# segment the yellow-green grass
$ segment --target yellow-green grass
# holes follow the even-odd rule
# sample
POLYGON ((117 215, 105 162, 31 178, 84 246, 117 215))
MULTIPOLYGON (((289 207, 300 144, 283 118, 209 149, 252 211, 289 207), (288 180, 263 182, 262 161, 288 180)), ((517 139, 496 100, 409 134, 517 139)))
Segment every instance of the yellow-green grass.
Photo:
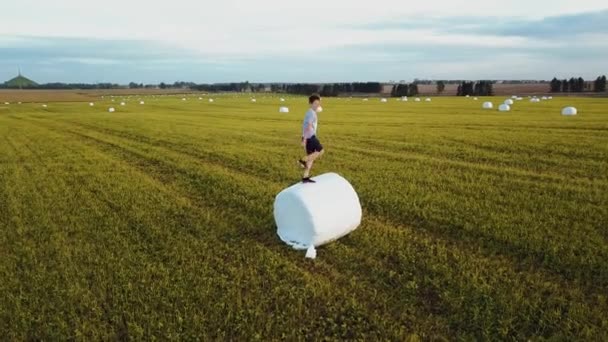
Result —
MULTIPOLYGON (((274 195, 300 178, 296 161, 303 153, 298 141, 307 99, 291 96, 282 104, 277 96, 258 96, 255 104, 246 96, 214 95, 215 103, 191 95, 186 102, 175 96, 149 97, 127 99, 127 107, 106 98, 90 108, 87 103, 0 105, 0 331, 6 340, 191 339, 213 340, 332 339, 392 340, 419 339, 522 339, 605 340, 608 336, 608 99, 557 98, 539 103, 518 100, 509 114, 480 108, 484 98, 434 98, 431 103, 348 99, 324 99, 318 134, 328 153, 314 166, 314 174, 332 171, 345 176, 359 193, 364 215, 362 224, 355 232, 318 250, 318 258, 310 261, 278 240, 272 214, 274 195), (570 104, 580 109, 577 117, 560 116, 560 109, 570 104), (288 115, 277 112, 281 104, 290 107, 288 115)), ((506 98, 490 98, 496 106, 506 98)))

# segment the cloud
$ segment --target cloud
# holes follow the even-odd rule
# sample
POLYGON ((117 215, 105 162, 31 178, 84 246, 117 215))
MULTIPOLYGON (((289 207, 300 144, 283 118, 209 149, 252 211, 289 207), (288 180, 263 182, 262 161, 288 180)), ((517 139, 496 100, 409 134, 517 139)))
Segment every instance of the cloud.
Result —
POLYGON ((94 6, 82 1, 62 0, 47 3, 31 0, 4 3, 0 23, 0 79, 11 77, 19 64, 37 81, 73 81, 154 82, 180 79, 201 82, 236 81, 322 81, 411 79, 431 74, 449 78, 551 78, 556 71, 575 72, 591 76, 604 71, 599 65, 608 51, 607 9, 602 1, 540 1, 515 0, 507 3, 498 0, 474 1, 429 1, 404 5, 403 1, 383 0, 375 3, 340 0, 311 0, 304 2, 226 0, 221 2, 175 0, 169 3, 151 3, 138 0, 128 1, 108 0, 94 6), (549 70, 542 66, 543 59, 555 69, 549 70), (574 61, 585 62, 575 66, 574 61))

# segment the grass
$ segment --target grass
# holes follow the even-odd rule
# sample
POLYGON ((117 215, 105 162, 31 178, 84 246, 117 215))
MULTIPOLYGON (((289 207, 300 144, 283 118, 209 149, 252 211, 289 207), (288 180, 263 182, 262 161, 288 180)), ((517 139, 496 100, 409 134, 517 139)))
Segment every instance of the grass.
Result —
POLYGON ((223 95, 213 103, 193 97, 147 97, 142 107, 134 96, 124 108, 106 98, 90 108, 87 103, 15 104, 0 106, 0 330, 6 340, 190 339, 275 340, 357 339, 364 340, 521 340, 526 339, 607 340, 608 328, 608 99, 557 98, 541 103, 517 102, 509 114, 481 110, 481 101, 455 97, 435 98, 429 103, 347 99, 325 99, 318 134, 328 153, 315 166, 314 173, 335 171, 349 179, 359 194, 364 212, 362 225, 348 236, 320 248, 314 262, 286 246, 277 237, 272 215, 274 195, 300 178, 295 161, 300 155, 299 132, 306 105, 305 98, 288 97, 289 114, 278 114, 279 98, 267 96, 252 104, 247 97, 223 95), (578 106, 579 116, 565 118, 558 113, 565 104, 578 106), (107 113, 110 104, 117 108, 117 113, 107 113))

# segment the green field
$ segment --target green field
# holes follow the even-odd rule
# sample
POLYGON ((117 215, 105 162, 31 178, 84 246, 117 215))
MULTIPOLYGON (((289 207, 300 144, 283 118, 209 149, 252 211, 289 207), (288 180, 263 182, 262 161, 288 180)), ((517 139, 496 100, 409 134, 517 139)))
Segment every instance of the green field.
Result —
MULTIPOLYGON (((299 144, 301 121, 307 105, 305 97, 286 99, 292 113, 280 114, 278 97, 259 96, 256 104, 244 96, 218 95, 215 103, 178 97, 144 98, 146 105, 139 105, 135 96, 108 114, 109 98, 89 108, 88 103, 14 104, 0 106, 0 340, 188 339, 277 340, 357 339, 366 340, 516 340, 552 338, 559 340, 608 340, 608 99, 559 98, 539 103, 517 102, 509 114, 481 110, 481 101, 455 97, 434 98, 432 103, 345 99, 324 99, 318 134, 327 151, 312 173, 336 172, 347 178, 358 192, 363 209, 363 223, 354 233, 318 249, 317 260, 304 259, 304 253, 289 248, 278 239, 272 213, 275 194, 301 177, 296 161, 303 151, 299 144), (580 109, 577 117, 560 116, 561 107, 572 104, 580 109)), ((505 98, 493 98, 495 106, 505 98)))

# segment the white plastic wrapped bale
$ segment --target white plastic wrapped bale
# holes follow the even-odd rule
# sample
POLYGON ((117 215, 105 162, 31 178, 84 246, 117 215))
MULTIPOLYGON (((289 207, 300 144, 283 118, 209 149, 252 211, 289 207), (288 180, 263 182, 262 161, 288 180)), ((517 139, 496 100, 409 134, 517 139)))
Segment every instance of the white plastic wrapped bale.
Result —
POLYGON ((401 99, 401 101, 407 102, 408 101, 408 97, 406 96, 402 96, 401 99))
POLYGON ((42 105, 43 108, 47 108, 47 105, 45 104, 42 105))
POLYGON ((357 228, 361 221, 362 211, 358 196, 354 189, 348 181, 336 173, 327 173, 312 178, 316 183, 305 184, 301 182, 281 191, 276 197, 274 204, 274 216, 277 227, 277 233, 281 240, 296 249, 306 249, 312 246, 319 246, 343 237, 357 228))
POLYGON ((111 112, 115 112, 115 108, 111 107, 108 109, 108 112, 113 113, 111 112))
POLYGON ((366 98, 364 98, 363 101, 368 101, 368 99, 366 98))
POLYGON ((385 103, 387 102, 387 99, 385 98, 383 98, 379 101, 385 103))
POLYGON ((427 102, 431 102, 431 98, 426 98, 425 101, 427 102))
POLYGON ((567 116, 572 116, 577 115, 577 109, 574 107, 564 107, 562 110, 561 114, 567 116))
POLYGON ((498 109, 501 112, 507 112, 511 110, 509 109, 511 109, 509 105, 505 103, 504 103, 500 105, 498 109))
POLYGON ((280 98, 280 102, 285 102, 285 99, 284 98, 280 98))
POLYGON ((251 102, 256 102, 258 100, 255 99, 251 99, 251 102))
POLYGON ((514 104, 514 101, 512 99, 508 99, 504 101, 504 104, 509 105, 509 106, 514 104))
POLYGON ((127 104, 125 102, 121 102, 120 104, 121 106, 125 106, 127 104))
POLYGON ((323 110, 322 106, 318 106, 316 112, 319 113, 323 111, 323 110))
POLYGON ((140 101, 140 105, 144 105, 146 103, 144 101, 140 101))
POLYGON ((285 106, 281 107, 280 106, 279 111, 281 113, 289 113, 289 108, 287 107, 283 107, 285 106))
POLYGON ((415 98, 415 102, 419 102, 422 100, 419 98, 415 98))
POLYGON ((89 106, 93 107, 91 106, 94 106, 94 104, 95 103, 91 102, 90 101, 89 106))
POLYGON ((474 100, 477 101, 479 99, 476 97, 474 97, 474 100))
POLYGON ((210 98, 208 101, 211 103, 215 102, 213 101, 215 100, 210 98))
POLYGON ((493 103, 491 102, 484 102, 482 106, 483 109, 492 109, 493 107, 493 103))

